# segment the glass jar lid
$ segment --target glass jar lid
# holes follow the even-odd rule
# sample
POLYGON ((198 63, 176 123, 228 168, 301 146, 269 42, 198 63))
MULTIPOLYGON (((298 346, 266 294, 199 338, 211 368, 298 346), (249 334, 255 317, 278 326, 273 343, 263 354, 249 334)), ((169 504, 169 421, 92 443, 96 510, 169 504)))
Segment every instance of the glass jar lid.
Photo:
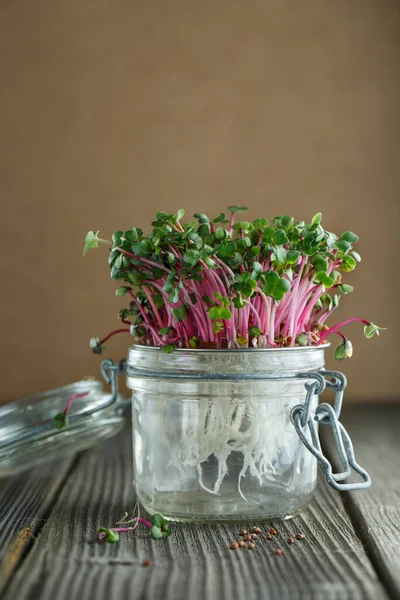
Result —
POLYGON ((122 365, 116 365, 108 359, 102 362, 101 370, 106 382, 111 384, 111 391, 107 392, 100 381, 93 379, 84 380, 34 395, 0 407, 0 477, 10 476, 44 462, 55 460, 75 454, 117 434, 124 426, 125 420, 121 410, 130 403, 118 393, 118 374, 122 365), (56 415, 64 412, 69 398, 76 395, 81 396, 74 398, 68 411, 68 424, 61 429, 57 429, 56 415))

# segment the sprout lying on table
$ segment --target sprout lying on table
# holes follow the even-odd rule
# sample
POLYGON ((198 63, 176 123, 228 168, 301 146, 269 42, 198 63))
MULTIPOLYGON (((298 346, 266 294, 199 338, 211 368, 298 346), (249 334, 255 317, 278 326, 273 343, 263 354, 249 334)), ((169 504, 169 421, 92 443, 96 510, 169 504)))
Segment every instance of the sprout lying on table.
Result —
POLYGON ((353 292, 352 286, 342 282, 342 274, 353 271, 361 257, 352 247, 359 237, 350 231, 338 236, 323 229, 319 212, 308 225, 303 221, 296 221, 288 215, 276 217, 271 224, 264 217, 252 221, 235 221, 236 214, 247 209, 231 205, 229 222, 222 213, 212 221, 204 214, 195 214, 193 220, 186 224, 180 223, 185 213, 182 209, 175 214, 157 213, 152 230, 147 236, 138 228, 114 232, 111 242, 98 237, 99 232, 90 231, 86 237, 84 252, 103 243, 110 245, 109 263, 112 279, 126 283, 115 290, 118 296, 128 295, 131 303, 118 314, 122 322, 130 327, 115 330, 102 339, 92 338, 90 345, 94 353, 99 354, 104 350, 103 344, 113 335, 123 332, 132 333, 136 343, 162 347, 165 352, 171 352, 178 348, 220 348, 253 347, 257 348, 320 345, 333 333, 342 339, 334 355, 339 360, 352 356, 352 344, 342 332, 344 326, 354 321, 363 323, 366 337, 371 337, 382 329, 367 320, 356 317, 328 327, 326 321, 338 306, 341 295, 353 292))

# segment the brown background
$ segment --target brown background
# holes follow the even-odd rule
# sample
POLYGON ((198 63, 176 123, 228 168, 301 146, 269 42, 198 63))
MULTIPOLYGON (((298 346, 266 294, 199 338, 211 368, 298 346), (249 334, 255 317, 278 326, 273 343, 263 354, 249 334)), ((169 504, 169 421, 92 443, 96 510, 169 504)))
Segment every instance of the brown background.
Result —
MULTIPOLYGON (((287 213, 306 220, 322 209, 325 227, 334 231, 353 230, 361 236, 358 248, 364 259, 357 271, 346 278, 356 286, 356 293, 343 299, 338 317, 361 315, 390 328, 379 338, 364 340, 361 327, 350 326, 348 332, 356 348, 352 361, 330 364, 348 374, 350 399, 379 399, 397 397, 398 333, 398 227, 400 123, 400 15, 398 2, 379 0, 240 0, 165 1, 51 0, 1 0, 0 7, 0 195, 2 204, 0 329, 2 344, 0 403, 97 373, 100 359, 90 354, 87 342, 92 335, 103 335, 117 324, 116 313, 122 302, 113 296, 115 285, 109 278, 105 247, 82 257, 83 240, 87 230, 96 228, 107 238, 115 229, 147 225, 157 209, 171 211, 183 206, 190 215, 198 210, 216 215, 230 203, 243 203, 251 207, 249 218, 287 213)), ((123 357, 129 339, 124 337, 108 344, 108 355, 123 357)))

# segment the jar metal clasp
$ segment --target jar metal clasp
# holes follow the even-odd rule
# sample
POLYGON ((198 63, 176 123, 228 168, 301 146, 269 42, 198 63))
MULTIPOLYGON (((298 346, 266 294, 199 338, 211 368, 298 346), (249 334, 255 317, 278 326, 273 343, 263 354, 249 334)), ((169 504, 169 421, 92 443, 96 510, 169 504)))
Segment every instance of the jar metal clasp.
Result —
POLYGON ((341 491, 359 490, 370 487, 371 479, 367 471, 357 463, 349 434, 339 420, 344 390, 347 384, 346 376, 339 372, 321 369, 319 373, 299 373, 298 377, 314 379, 311 383, 307 382, 305 385, 307 393, 304 405, 296 405, 291 412, 291 420, 301 440, 308 450, 316 457, 329 485, 335 489, 341 491), (318 424, 323 427, 331 427, 338 455, 343 468, 342 472, 334 473, 331 463, 322 452, 318 429, 318 424), (327 387, 336 393, 333 407, 327 403, 320 403, 312 415, 311 408, 313 396, 322 394, 327 387), (352 483, 341 483, 350 476, 352 470, 360 475, 363 481, 352 483))

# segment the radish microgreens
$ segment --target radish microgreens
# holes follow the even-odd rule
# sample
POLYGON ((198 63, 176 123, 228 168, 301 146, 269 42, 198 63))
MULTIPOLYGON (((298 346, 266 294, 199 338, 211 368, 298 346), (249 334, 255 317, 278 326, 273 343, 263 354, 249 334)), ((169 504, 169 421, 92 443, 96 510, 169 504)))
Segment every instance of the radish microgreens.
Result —
POLYGON ((158 212, 148 236, 139 227, 115 232, 110 242, 99 238, 99 232, 90 231, 86 236, 84 253, 100 244, 110 244, 109 265, 111 277, 120 283, 115 295, 128 297, 130 303, 118 313, 122 323, 129 326, 112 332, 103 339, 92 338, 90 345, 94 353, 100 354, 104 348, 103 344, 113 335, 123 332, 131 333, 135 343, 162 347, 167 354, 178 348, 195 348, 286 347, 324 344, 331 333, 342 338, 334 356, 339 360, 352 356, 352 344, 340 330, 354 320, 363 323, 365 336, 369 339, 383 329, 361 318, 352 318, 329 328, 325 323, 337 307, 341 296, 353 292, 353 286, 342 282, 342 274, 352 272, 361 258, 352 248, 359 238, 353 232, 345 231, 340 237, 322 227, 322 213, 317 213, 309 223, 297 221, 289 215, 275 217, 271 223, 265 218, 257 218, 252 222, 238 219, 238 215, 247 209, 242 206, 230 206, 228 220, 223 212, 213 220, 203 213, 196 213, 193 220, 183 224, 184 210, 180 209, 174 214, 158 212))
POLYGON ((151 522, 148 521, 139 516, 134 518, 135 524, 133 527, 100 528, 97 531, 97 540, 101 542, 118 543, 120 538, 120 533, 130 532, 135 530, 138 523, 142 523, 151 529, 151 537, 155 540, 171 536, 171 530, 167 521, 159 514, 153 514, 151 518, 151 522))

